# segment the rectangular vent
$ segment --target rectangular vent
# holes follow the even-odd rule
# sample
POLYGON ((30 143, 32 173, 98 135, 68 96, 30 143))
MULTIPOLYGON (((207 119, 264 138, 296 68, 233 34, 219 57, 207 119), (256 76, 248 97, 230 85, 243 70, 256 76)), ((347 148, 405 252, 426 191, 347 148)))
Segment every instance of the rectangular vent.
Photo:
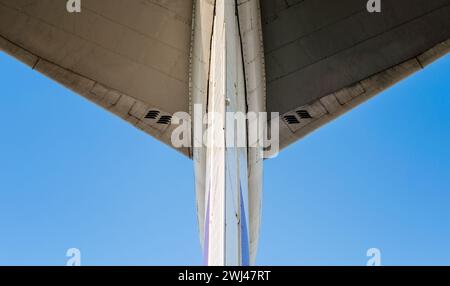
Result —
POLYGON ((165 125, 170 124, 172 117, 173 116, 169 116, 163 115, 165 116, 161 116, 157 123, 159 124, 163 124, 165 125))
POLYGON ((312 118, 309 112, 305 110, 300 110, 296 111, 297 115, 302 119, 310 119, 312 118))
POLYGON ((145 118, 148 119, 155 119, 159 116, 160 112, 156 110, 151 110, 146 114, 145 118))
POLYGON ((298 124, 300 123, 296 116, 292 115, 288 115, 284 117, 285 121, 289 124, 298 124))

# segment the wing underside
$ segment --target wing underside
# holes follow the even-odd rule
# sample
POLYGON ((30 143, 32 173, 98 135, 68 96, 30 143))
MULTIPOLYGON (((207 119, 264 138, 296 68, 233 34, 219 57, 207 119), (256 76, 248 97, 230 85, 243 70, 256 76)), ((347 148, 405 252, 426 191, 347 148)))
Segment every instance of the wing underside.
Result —
MULTIPOLYGON (((280 147, 284 148, 325 124, 448 53, 450 49, 450 0, 382 0, 382 13, 368 13, 365 0, 261 0, 266 77, 266 111, 280 113, 280 147)), ((112 112, 170 146, 170 134, 174 127, 170 123, 171 116, 178 111, 189 112, 189 78, 192 26, 192 0, 107 0, 84 0, 82 13, 67 13, 65 0, 0 0, 0 48, 8 53, 95 103, 112 112)), ((193 156, 190 148, 179 149, 186 156, 193 156)))
POLYGON ((449 52, 450 48, 450 0, 381 0, 381 13, 369 13, 366 6, 367 0, 296 0, 288 1, 262 0, 262 10, 267 86, 267 108, 269 112, 279 112, 281 117, 280 124, 280 147, 284 148, 323 125, 355 107, 449 52))
MULTIPOLYGON (((189 112, 189 60, 191 35, 192 1, 186 0, 165 1, 161 0, 83 0, 81 13, 68 13, 65 0, 0 0, 0 48, 33 68, 120 117, 159 140, 170 145, 171 117, 177 111, 189 112)), ((188 148, 178 150, 190 157, 188 148)))

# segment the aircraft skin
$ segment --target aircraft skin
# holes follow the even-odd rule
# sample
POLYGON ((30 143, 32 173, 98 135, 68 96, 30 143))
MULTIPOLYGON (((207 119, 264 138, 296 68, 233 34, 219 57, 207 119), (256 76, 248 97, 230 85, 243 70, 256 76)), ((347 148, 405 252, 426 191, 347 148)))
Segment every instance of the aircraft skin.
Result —
MULTIPOLYGON (((204 261, 206 265, 247 265, 255 263, 261 213, 262 174, 263 158, 262 147, 230 147, 223 132, 227 127, 225 120, 216 120, 210 115, 208 143, 196 148, 194 143, 193 158, 195 169, 199 232, 204 251, 204 261), (226 148, 212 147, 210 141, 221 142, 226 148)), ((212 48, 204 47, 211 52, 209 73, 201 73, 201 65, 207 61, 195 61, 199 56, 193 56, 193 82, 204 82, 203 88, 196 88, 192 90, 193 129, 194 141, 202 138, 202 133, 198 134, 195 129, 203 124, 195 121, 202 121, 207 110, 209 114, 217 113, 225 119, 225 113, 247 112, 247 105, 249 111, 264 112, 264 81, 262 76, 258 77, 248 72, 246 76, 252 76, 258 87, 250 95, 245 88, 244 67, 240 31, 239 22, 234 1, 218 0, 215 7, 203 1, 196 1, 195 13, 197 22, 213 21, 212 30, 194 31, 194 42, 205 37, 212 37, 212 48)), ((241 8, 241 12, 252 17, 245 20, 260 23, 258 1, 249 1, 241 8)), ((248 42, 260 39, 261 28, 260 24, 247 31, 246 36, 243 40, 248 42)), ((254 62, 260 65, 257 69, 263 69, 262 61, 263 52, 256 47, 247 45, 249 50, 255 55, 251 58, 260 58, 254 62)), ((259 127, 249 124, 245 129, 259 127)), ((244 135, 247 139, 247 129, 244 135)))
POLYGON ((0 49, 138 128, 193 160, 199 236, 206 265, 255 265, 261 219, 263 161, 277 153, 267 149, 268 131, 278 130, 277 143, 280 151, 322 126, 347 112, 408 76, 424 68, 450 51, 450 0, 382 0, 378 12, 365 0, 171 0, 82 0, 80 10, 72 11, 62 0, 0 0, 0 49), (235 125, 225 120, 228 113, 265 114, 264 122, 271 127, 264 131, 252 118, 248 117, 241 132, 230 127, 235 125), (190 115, 188 145, 175 146, 172 136, 179 126, 173 122, 179 112, 190 115), (247 146, 236 144, 240 133, 246 140, 247 146), (228 138, 228 130, 234 135, 228 138))

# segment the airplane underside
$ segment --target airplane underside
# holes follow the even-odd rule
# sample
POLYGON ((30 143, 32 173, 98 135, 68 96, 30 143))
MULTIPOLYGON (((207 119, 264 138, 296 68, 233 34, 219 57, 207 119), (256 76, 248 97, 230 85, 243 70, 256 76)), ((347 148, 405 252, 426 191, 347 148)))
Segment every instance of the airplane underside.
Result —
POLYGON ((262 45, 258 1, 249 1, 240 6, 235 1, 217 0, 214 6, 204 2, 197 2, 195 9, 195 21, 202 23, 213 20, 211 31, 202 30, 201 26, 194 25, 194 43, 201 42, 202 37, 211 32, 210 54, 210 62, 200 60, 202 55, 196 53, 201 49, 193 51, 191 80, 193 109, 194 158, 196 174, 196 189, 200 234, 204 252, 204 264, 209 265, 249 265, 255 261, 261 211, 262 171, 262 146, 256 145, 249 147, 249 130, 258 132, 258 124, 249 124, 245 117, 240 123, 234 119, 240 116, 246 117, 248 112, 264 112, 264 87, 263 74, 254 72, 264 70, 262 49, 258 51, 262 45), (196 130, 206 122, 206 142, 203 142, 203 133, 196 130), (251 53, 244 54, 243 48, 250 43, 260 43, 255 47, 248 47, 251 53), (204 83, 200 88, 198 83, 204 83))
POLYGON ((450 52, 450 0, 383 0, 378 7, 371 7, 372 0, 149 0, 93 0, 73 1, 51 0, 0 0, 0 49, 27 65, 126 121, 135 127, 194 161, 197 218, 205 265, 255 265, 261 218, 263 161, 323 126, 442 57, 450 52), (179 114, 188 115, 186 144, 173 144, 179 114), (80 9, 68 10, 67 2, 79 2, 80 9))

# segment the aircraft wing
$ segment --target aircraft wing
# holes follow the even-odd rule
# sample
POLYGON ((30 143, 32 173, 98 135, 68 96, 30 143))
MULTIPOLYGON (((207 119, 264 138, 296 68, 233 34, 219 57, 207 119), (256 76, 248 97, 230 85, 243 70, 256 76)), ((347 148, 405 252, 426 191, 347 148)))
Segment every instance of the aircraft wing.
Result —
MULTIPOLYGON (((161 141, 170 145, 171 117, 177 111, 189 112, 189 66, 191 35, 192 1, 186 0, 125 0, 81 0, 82 13, 68 13, 65 0, 0 0, 0 48, 28 65, 95 103, 110 111, 161 141)), ((184 149, 181 152, 190 157, 190 150, 184 149)))
POLYGON ((368 13, 366 0, 289 0, 285 1, 269 0, 261 0, 267 88, 267 111, 272 112, 280 112, 280 149, 285 147, 413 73, 423 68, 450 51, 450 0, 381 0, 381 13, 368 13))
MULTIPOLYGON (((369 13, 366 8, 367 0, 261 0, 262 28, 264 44, 266 83, 266 111, 280 113, 280 148, 285 147, 356 106, 447 53, 450 45, 450 0, 381 0, 381 13, 369 13)), ((171 117, 177 111, 189 111, 189 67, 191 43, 193 0, 82 0, 82 13, 68 14, 65 0, 0 0, 0 48, 37 70, 124 119, 161 141, 170 145, 171 117)), ((192 156, 190 148, 179 150, 187 156, 192 156)))

